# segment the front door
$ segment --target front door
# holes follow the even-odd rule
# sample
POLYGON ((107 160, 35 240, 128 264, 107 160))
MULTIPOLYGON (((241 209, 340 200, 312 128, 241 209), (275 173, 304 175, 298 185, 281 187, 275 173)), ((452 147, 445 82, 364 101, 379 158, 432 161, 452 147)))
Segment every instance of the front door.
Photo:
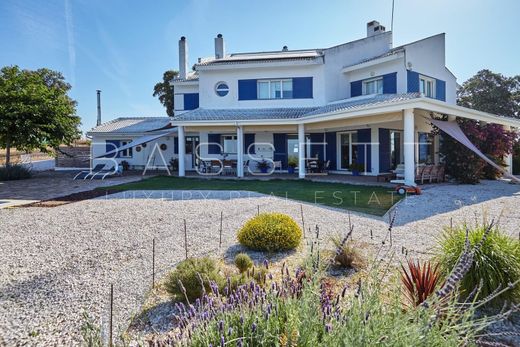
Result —
POLYGON ((198 158, 200 155, 200 150, 199 145, 200 141, 199 136, 186 136, 185 141, 185 147, 186 151, 185 160, 185 166, 187 170, 194 170, 198 163, 198 158))

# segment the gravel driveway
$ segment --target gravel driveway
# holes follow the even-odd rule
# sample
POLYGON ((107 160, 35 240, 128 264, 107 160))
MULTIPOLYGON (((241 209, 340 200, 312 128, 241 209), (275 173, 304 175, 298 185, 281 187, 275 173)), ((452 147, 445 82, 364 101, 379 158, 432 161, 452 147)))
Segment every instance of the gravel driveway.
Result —
MULTIPOLYGON (((106 334, 109 287, 114 283, 114 318, 116 328, 123 329, 131 315, 137 312, 151 283, 151 264, 152 238, 156 238, 156 268, 162 273, 184 257, 183 219, 187 220, 189 255, 214 254, 218 253, 218 236, 220 213, 224 212, 223 229, 223 251, 235 244, 235 232, 247 219, 256 214, 259 205, 261 211, 277 211, 290 214, 300 223, 300 203, 256 194, 212 191, 189 193, 173 192, 125 192, 110 198, 84 201, 52 208, 30 208, 0 209, 0 345, 77 345, 81 340, 80 328, 83 322, 83 312, 87 312, 97 322, 101 323, 106 334)), ((414 256, 428 257, 432 251, 439 231, 453 219, 455 223, 479 219, 484 210, 490 217, 501 215, 501 224, 504 230, 518 236, 520 221, 520 186, 500 181, 471 186, 441 185, 428 187, 421 196, 415 196, 399 203, 397 223, 393 233, 393 246, 399 255, 404 245, 414 256)), ((309 204, 303 204, 306 226, 319 225, 324 239, 328 234, 345 231, 349 215, 340 211, 309 204)), ((381 218, 352 213, 352 220, 355 225, 354 237, 378 247, 387 234, 386 217, 381 218), (369 237, 372 228, 373 240, 369 237)))

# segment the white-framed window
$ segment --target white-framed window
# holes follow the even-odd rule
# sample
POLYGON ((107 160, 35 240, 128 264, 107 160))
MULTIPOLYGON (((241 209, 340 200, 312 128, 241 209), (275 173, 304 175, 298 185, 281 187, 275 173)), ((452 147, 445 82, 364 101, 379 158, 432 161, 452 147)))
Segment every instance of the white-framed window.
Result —
POLYGON ((420 76, 419 81, 420 94, 421 93, 428 97, 435 98, 435 79, 424 76, 420 76))
POLYGON ((383 77, 378 77, 380 78, 376 78, 363 81, 363 95, 378 94, 383 94, 383 77))
POLYGON ((223 149, 224 153, 233 154, 237 153, 237 136, 235 135, 223 135, 222 137, 223 149))
POLYGON ((293 96, 293 90, 292 79, 274 79, 272 80, 259 80, 257 83, 257 99, 291 99, 293 96))
MULTIPOLYGON (((120 152, 119 156, 123 158, 131 158, 133 154, 132 148, 128 148, 120 152)), ((130 140, 122 140, 120 143, 120 147, 124 146, 130 143, 132 141, 130 140)))

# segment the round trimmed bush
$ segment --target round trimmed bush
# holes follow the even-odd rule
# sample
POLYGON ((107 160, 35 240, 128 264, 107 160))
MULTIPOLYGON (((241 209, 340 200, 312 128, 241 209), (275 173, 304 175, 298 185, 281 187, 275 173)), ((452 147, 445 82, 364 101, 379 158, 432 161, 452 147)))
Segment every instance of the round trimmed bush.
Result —
MULTIPOLYGON (((494 228, 490 232, 482 246, 475 254, 474 262, 471 268, 461 281, 461 288, 464 294, 468 295, 482 283, 482 287, 479 293, 479 298, 484 298, 490 294, 499 287, 502 289, 520 279, 520 242, 501 232, 498 228, 494 228)), ((453 229, 447 228, 440 239, 440 247, 437 257, 446 275, 453 269, 464 249, 466 230, 464 225, 453 229)), ((469 241, 473 247, 482 240, 486 227, 481 225, 469 230, 469 241)), ((520 302, 520 288, 518 285, 501 295, 498 299, 520 302)))
POLYGON ((239 230, 237 237, 240 244, 254 250, 267 251, 277 251, 294 249, 300 244, 302 237, 302 231, 298 224, 288 215, 277 213, 262 213, 251 219, 239 230))
POLYGON ((219 287, 222 287, 225 282, 224 277, 220 274, 219 269, 215 260, 208 257, 204 257, 200 258, 190 258, 183 261, 169 274, 167 281, 165 285, 167 291, 174 299, 185 301, 185 297, 180 282, 185 289, 187 298, 191 302, 202 296, 203 290, 200 277, 202 278, 206 292, 210 292, 210 282, 216 282, 219 287))
POLYGON ((253 262, 249 256, 245 253, 240 253, 235 256, 235 257, 234 261, 236 266, 240 272, 241 273, 243 273, 253 266, 253 262))

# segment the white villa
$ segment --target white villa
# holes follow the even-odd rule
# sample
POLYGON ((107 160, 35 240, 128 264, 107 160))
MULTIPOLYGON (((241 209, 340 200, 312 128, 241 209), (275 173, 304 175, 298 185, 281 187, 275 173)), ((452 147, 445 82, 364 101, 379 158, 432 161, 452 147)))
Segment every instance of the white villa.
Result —
POLYGON ((209 58, 199 58, 192 72, 188 67, 188 40, 183 36, 179 41, 179 78, 173 82, 175 97, 175 117, 133 118, 119 118, 96 127, 87 134, 93 138, 92 154, 95 159, 116 147, 124 149, 113 153, 118 161, 126 160, 133 167, 142 167, 151 162, 156 163, 157 147, 166 160, 178 159, 178 176, 185 176, 187 171, 209 172, 208 163, 223 159, 237 163, 233 172, 239 178, 256 169, 257 162, 266 160, 281 172, 286 172, 289 161, 295 161, 298 177, 306 177, 306 160, 311 157, 327 164, 329 172, 351 174, 353 163, 363 167, 363 175, 380 175, 404 163, 404 181, 410 185, 414 182, 416 166, 423 163, 437 164, 440 159, 438 154, 439 138, 432 135, 431 115, 447 115, 450 120, 460 117, 500 124, 506 127, 520 127, 520 121, 456 106, 456 78, 445 65, 445 33, 393 48, 392 34, 376 21, 367 23, 367 37, 328 48, 291 50, 285 46, 277 51, 227 54, 222 34, 215 38, 215 55, 209 58))

